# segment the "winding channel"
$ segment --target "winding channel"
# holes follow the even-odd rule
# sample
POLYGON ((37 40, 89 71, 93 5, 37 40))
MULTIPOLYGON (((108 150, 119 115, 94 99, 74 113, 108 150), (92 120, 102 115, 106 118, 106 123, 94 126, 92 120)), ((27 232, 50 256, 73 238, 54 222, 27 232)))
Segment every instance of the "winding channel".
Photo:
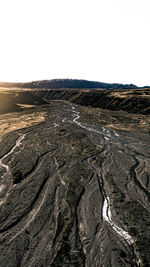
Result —
MULTIPOLYGON (((129 233, 125 231, 119 227, 112 221, 112 217, 110 207, 110 201, 105 189, 103 179, 100 174, 89 162, 90 157, 87 161, 88 165, 92 168, 95 173, 96 173, 99 180, 99 184, 100 184, 103 196, 104 201, 103 199, 102 215, 103 221, 107 221, 111 226, 114 231, 119 235, 125 239, 129 245, 133 244, 134 241, 133 240, 129 233)), ((73 120, 73 122, 82 128, 83 128, 89 131, 104 135, 104 141, 105 147, 108 141, 109 143, 110 139, 109 131, 103 127, 102 128, 102 132, 99 131, 95 129, 87 127, 78 121, 78 120, 80 117, 79 112, 77 112, 76 113, 75 108, 72 108, 74 113, 76 116, 73 120)))
MULTIPOLYGON (((0 169, 5 169, 5 171, 1 178, 0 191, 1 196, 0 205, 2 204, 4 200, 3 199, 3 191, 5 191, 8 186, 6 181, 8 181, 8 185, 9 183, 8 179, 10 178, 11 173, 8 165, 4 164, 3 162, 5 158, 6 158, 14 152, 17 147, 21 147, 19 146, 21 145, 24 138, 25 138, 26 134, 19 134, 19 138, 17 139, 15 144, 8 153, 7 153, 1 158, 0 159, 0 169)), ((5 199, 8 195, 8 191, 4 197, 5 199)))
MULTIPOLYGON (((14 152, 16 148, 21 147, 19 146, 23 143, 22 142, 26 136, 26 135, 30 133, 28 132, 29 133, 21 134, 19 132, 19 137, 16 141, 15 145, 11 148, 9 152, 5 154, 1 159, 0 157, 0 171, 1 169, 5 169, 5 170, 2 176, 1 175, 0 188, 0 195, 1 193, 0 197, 3 198, 2 195, 3 195, 3 191, 7 190, 6 189, 6 183, 8 180, 8 184, 10 180, 9 180, 11 173, 8 165, 4 164, 3 161, 10 155, 14 152)), ((56 123, 53 123, 55 124, 51 127, 49 128, 57 128, 55 127, 60 126, 56 123)), ((0 202, 0 206, 3 202, 3 201, 1 198, 0 202)), ((49 129, 47 127, 46 129, 42 129, 42 131, 49 129)), ((8 193, 8 191, 5 196, 5 198, 7 197, 8 193)))
POLYGON ((0 160, 0 167, 1 167, 5 168, 7 173, 9 172, 9 168, 8 165, 4 164, 3 161, 6 157, 12 154, 16 148, 20 146, 23 139, 25 138, 26 134, 20 134, 20 138, 19 136, 18 140, 16 140, 16 143, 8 153, 3 156, 0 160))

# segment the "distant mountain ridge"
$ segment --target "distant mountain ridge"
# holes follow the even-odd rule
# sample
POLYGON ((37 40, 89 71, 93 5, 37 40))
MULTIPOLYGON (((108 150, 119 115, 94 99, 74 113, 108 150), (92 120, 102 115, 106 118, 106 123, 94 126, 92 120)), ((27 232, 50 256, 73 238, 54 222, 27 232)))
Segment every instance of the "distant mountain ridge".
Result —
POLYGON ((83 80, 71 79, 55 79, 51 80, 48 80, 31 82, 31 83, 24 84, 25 88, 27 86, 34 88, 53 88, 51 89, 57 88, 55 89, 64 88, 72 88, 70 89, 77 88, 81 89, 92 88, 104 88, 108 89, 125 88, 137 88, 137 86, 132 84, 128 85, 127 83, 126 85, 120 84, 111 84, 99 82, 83 80))
POLYGON ((139 87, 133 84, 121 84, 115 83, 109 84, 111 83, 105 83, 101 82, 84 80, 72 79, 51 79, 53 80, 48 80, 36 81, 24 83, 16 83, 0 82, 0 87, 5 87, 12 88, 10 87, 25 88, 39 88, 54 89, 69 88, 74 89, 72 88, 81 89, 90 89, 94 88, 113 89, 127 89, 146 88, 150 88, 149 86, 139 87))

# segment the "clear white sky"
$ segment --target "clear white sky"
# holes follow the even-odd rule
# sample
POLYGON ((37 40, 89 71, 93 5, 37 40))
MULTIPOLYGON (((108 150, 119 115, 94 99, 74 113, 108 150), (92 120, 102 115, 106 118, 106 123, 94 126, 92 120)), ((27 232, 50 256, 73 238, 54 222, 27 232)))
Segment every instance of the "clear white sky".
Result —
POLYGON ((139 85, 150 85, 150 0, 0 0, 0 81, 26 81, 59 78, 72 78, 94 80, 105 82, 132 83, 139 85))

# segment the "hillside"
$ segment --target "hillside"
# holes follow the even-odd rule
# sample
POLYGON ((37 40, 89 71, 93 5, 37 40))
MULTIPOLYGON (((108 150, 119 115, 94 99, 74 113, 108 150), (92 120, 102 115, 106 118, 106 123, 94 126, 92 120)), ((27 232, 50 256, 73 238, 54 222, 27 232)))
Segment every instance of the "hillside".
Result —
POLYGON ((100 89, 95 90, 91 90, 85 89, 86 90, 68 89, 57 89, 45 90, 45 88, 40 90, 39 89, 35 89, 33 93, 35 95, 47 101, 56 100, 64 100, 78 104, 86 106, 90 106, 96 108, 101 108, 116 111, 122 110, 128 112, 133 113, 146 114, 150 114, 150 89, 130 89, 114 90, 116 89, 110 90, 98 90, 100 89))
POLYGON ((5 87, 12 88, 10 87, 27 88, 45 88, 52 89, 57 88, 55 89, 66 88, 76 88, 80 89, 91 88, 96 88, 115 89, 125 89, 129 88, 132 89, 139 88, 135 85, 131 84, 120 84, 114 83, 112 84, 99 82, 83 80, 71 79, 51 79, 53 80, 48 80, 36 81, 25 83, 10 83, 0 82, 0 87, 5 87))

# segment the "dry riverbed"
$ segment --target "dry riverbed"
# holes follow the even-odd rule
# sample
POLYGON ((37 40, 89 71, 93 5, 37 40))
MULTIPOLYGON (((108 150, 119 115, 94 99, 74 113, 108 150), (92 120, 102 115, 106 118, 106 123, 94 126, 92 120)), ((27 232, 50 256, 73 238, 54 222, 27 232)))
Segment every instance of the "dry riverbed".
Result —
POLYGON ((123 111, 119 112, 84 107, 64 101, 54 101, 47 105, 39 106, 29 110, 21 111, 17 113, 4 114, 0 116, 1 130, 0 135, 1 139, 0 148, 0 202, 1 206, 0 215, 0 267, 25 266, 86 266, 121 267, 148 266, 150 259, 150 250, 149 246, 150 238, 150 210, 149 206, 150 194, 150 161, 149 150, 150 146, 149 137, 149 116, 129 114, 123 111))

